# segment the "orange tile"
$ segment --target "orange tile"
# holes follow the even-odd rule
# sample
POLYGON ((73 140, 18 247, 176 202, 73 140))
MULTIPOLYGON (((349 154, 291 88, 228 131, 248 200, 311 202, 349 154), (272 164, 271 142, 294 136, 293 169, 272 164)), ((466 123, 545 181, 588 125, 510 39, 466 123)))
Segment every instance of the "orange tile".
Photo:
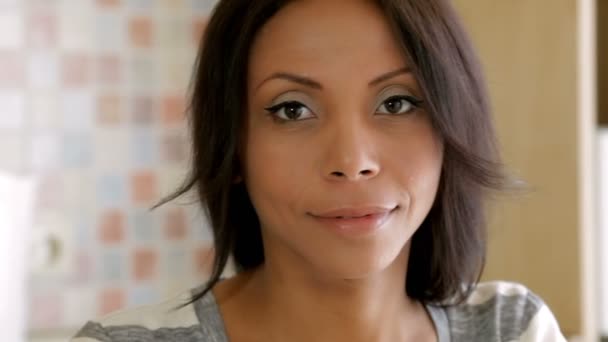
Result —
POLYGON ((164 98, 162 104, 162 120, 165 125, 170 125, 182 122, 185 120, 185 102, 182 96, 171 95, 164 98))
POLYGON ((158 264, 158 254, 156 250, 149 248, 139 248, 134 251, 133 256, 133 278, 137 281, 141 281, 153 279, 157 276, 158 264))
POLYGON ((56 46, 58 40, 57 35, 57 17, 53 14, 40 11, 33 11, 28 18, 27 33, 28 43, 30 47, 41 48, 47 48, 56 46))
POLYGON ((131 188, 132 198, 133 202, 140 204, 149 204, 156 199, 157 193, 157 179, 155 174, 151 171, 141 171, 139 172, 135 172, 131 177, 131 188))
POLYGON ((180 163, 186 160, 189 152, 188 147, 188 143, 185 138, 180 135, 173 134, 164 136, 161 141, 162 160, 168 163, 180 163))
POLYGON ((181 208, 172 208, 167 214, 165 220, 165 234, 167 239, 172 240, 182 240, 186 237, 187 233, 187 225, 185 211, 181 208))
POLYGON ((125 235, 125 220, 124 213, 119 210, 109 210, 101 215, 100 222, 99 237, 101 241, 105 244, 111 244, 120 242, 124 239, 125 235))
POLYGON ((153 39, 153 28, 151 19, 147 17, 132 17, 129 22, 129 33, 130 41, 133 46, 144 48, 151 47, 153 39))
POLYGON ((87 56, 78 54, 73 54, 64 56, 62 60, 62 76, 63 84, 67 86, 74 87, 84 86, 90 81, 90 77, 89 60, 87 56))
POLYGON ((0 87, 15 88, 23 87, 25 83, 25 73, 24 56, 16 51, 5 51, 0 51, 0 87))
POLYGON ((120 109, 120 98, 116 95, 103 95, 98 98, 97 103, 97 122, 101 125, 115 125, 119 124, 122 120, 120 109))
POLYGON ((102 316, 106 315, 114 311, 124 308, 126 304, 126 297, 125 293, 123 289, 113 288, 109 288, 101 291, 98 296, 98 315, 102 316))
POLYGON ((99 57, 97 61, 97 66, 98 78, 100 82, 107 83, 120 83, 122 79, 122 71, 120 59, 116 56, 112 55, 105 55, 99 57))
POLYGON ((103 7, 107 8, 118 7, 121 5, 121 1, 119 0, 97 0, 96 2, 99 7, 103 7))
POLYGON ((213 265, 214 254, 214 250, 212 246, 208 245, 209 246, 205 246, 197 247, 194 251, 194 259, 195 271, 196 275, 204 277, 210 275, 213 265))
POLYGON ((207 25, 208 19, 208 18, 204 17, 206 18, 196 18, 193 20, 192 27, 192 38, 194 45, 198 45, 201 40, 207 25))

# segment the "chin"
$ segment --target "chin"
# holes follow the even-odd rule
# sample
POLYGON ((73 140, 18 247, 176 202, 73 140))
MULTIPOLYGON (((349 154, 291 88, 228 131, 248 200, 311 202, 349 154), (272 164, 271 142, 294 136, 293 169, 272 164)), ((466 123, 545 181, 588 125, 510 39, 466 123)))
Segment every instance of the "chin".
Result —
POLYGON ((407 257, 406 253, 409 252, 409 244, 406 242, 399 244, 394 240, 390 243, 372 247, 357 246, 360 248, 342 248, 331 251, 327 250, 324 252, 314 253, 310 260, 324 277, 336 279, 353 280, 363 279, 375 276, 394 268, 398 272, 405 272, 407 265, 407 257))

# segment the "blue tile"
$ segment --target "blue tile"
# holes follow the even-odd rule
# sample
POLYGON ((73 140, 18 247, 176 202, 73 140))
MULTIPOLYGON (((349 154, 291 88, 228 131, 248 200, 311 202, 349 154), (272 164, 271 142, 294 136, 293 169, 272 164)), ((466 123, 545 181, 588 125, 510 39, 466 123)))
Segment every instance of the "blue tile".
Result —
POLYGON ((115 281, 119 281, 127 278, 126 269, 125 265, 127 264, 125 254, 120 251, 112 249, 106 249, 102 254, 101 276, 103 281, 110 282, 115 281))
POLYGON ((151 130, 141 129, 133 131, 131 142, 131 154, 130 158, 137 167, 146 167, 158 163, 159 159, 159 138, 151 130))
POLYGON ((97 186, 97 202, 103 207, 113 207, 122 206, 127 203, 127 184, 124 176, 113 174, 103 174, 98 177, 97 186))
POLYGON ((63 138, 63 162, 65 167, 83 168, 89 166, 93 159, 93 150, 90 135, 84 134, 66 134, 63 138))
POLYGON ((160 299, 159 291, 149 286, 138 286, 133 288, 129 291, 128 300, 128 304, 131 306, 137 306, 149 304, 156 302, 160 299))
POLYGON ((127 3, 130 8, 141 10, 150 10, 154 8, 157 4, 157 0, 128 0, 127 3))
POLYGON ((184 248, 176 248, 168 252, 166 260, 166 275, 170 278, 178 278, 187 277, 191 275, 187 271, 191 269, 191 263, 190 265, 188 255, 184 248))
POLYGON ((136 242, 150 242, 157 241, 159 237, 158 227, 157 220, 155 220, 152 213, 147 210, 141 209, 137 209, 132 212, 131 219, 131 225, 134 236, 133 237, 136 242))

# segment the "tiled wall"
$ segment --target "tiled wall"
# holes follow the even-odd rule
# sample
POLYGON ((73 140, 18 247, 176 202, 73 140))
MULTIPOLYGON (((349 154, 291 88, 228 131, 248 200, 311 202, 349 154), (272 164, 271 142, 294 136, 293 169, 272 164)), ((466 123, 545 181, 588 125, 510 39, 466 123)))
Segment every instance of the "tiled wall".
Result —
POLYGON ((187 133, 184 120, 185 96, 199 38, 214 0, 0 0, 0 169, 16 173, 34 175, 39 182, 33 235, 57 238, 59 258, 47 266, 45 257, 36 261, 34 249, 29 291, 29 325, 32 330, 62 327, 76 328, 86 320, 123 307, 153 302, 198 282, 208 273, 209 233, 201 214, 188 198, 150 213, 148 208, 178 185, 188 163, 187 133))

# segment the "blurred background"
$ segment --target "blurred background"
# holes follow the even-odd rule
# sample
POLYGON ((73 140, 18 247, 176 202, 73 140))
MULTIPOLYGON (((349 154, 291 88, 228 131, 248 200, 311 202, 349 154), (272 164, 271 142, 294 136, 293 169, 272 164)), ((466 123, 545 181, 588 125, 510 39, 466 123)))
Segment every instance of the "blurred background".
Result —
MULTIPOLYGON (((214 0, 0 0, 0 303, 1 341, 63 341, 87 320, 121 308, 155 302, 200 283, 208 274, 211 255, 210 236, 204 215, 186 197, 152 212, 147 209, 181 183, 189 162, 185 113, 187 90, 198 44, 214 0)), ((554 312, 565 334, 573 340, 598 341, 600 335, 608 337, 608 278, 608 194, 608 0, 453 0, 471 34, 486 71, 504 157, 511 171, 528 182, 531 190, 523 195, 501 198, 491 207, 490 252, 484 278, 520 281, 544 298, 554 312)))

